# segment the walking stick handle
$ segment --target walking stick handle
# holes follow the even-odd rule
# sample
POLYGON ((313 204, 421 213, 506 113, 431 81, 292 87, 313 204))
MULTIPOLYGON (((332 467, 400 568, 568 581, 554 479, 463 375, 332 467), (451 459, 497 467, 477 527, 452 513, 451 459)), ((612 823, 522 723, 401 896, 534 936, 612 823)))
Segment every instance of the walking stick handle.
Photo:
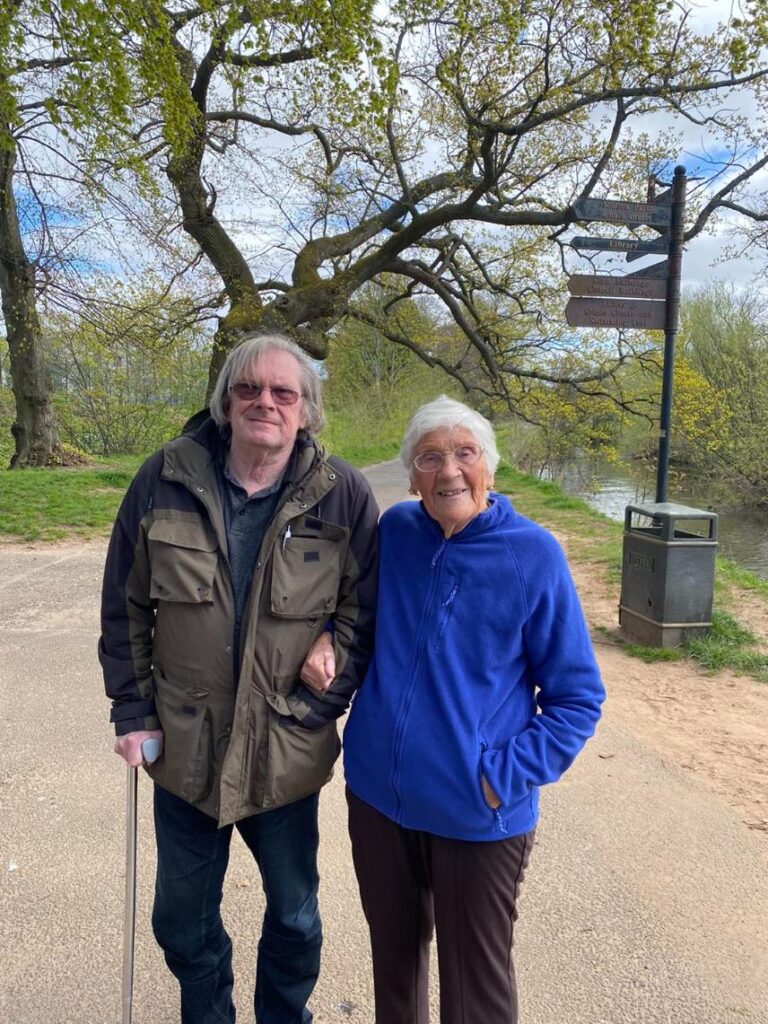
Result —
POLYGON ((141 749, 144 760, 147 764, 151 764, 156 761, 162 752, 163 746, 163 738, 150 738, 145 740, 141 745, 141 749))
MULTIPOLYGON (((125 879, 125 908, 122 989, 122 1024, 131 1024, 132 1018, 133 980, 135 935, 136 871, 137 824, 137 794, 138 768, 128 765, 126 777, 126 846, 125 879)), ((163 738, 148 738, 140 746, 145 763, 151 764, 160 756, 163 746, 163 738)))

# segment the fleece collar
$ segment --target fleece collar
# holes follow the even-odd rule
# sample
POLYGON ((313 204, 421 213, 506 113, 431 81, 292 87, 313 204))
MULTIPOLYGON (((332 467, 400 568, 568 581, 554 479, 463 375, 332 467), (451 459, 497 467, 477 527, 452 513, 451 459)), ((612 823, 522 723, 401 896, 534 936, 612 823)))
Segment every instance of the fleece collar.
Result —
MULTIPOLYGON (((497 528, 514 514, 514 510, 508 498, 504 495, 491 491, 488 496, 489 506, 475 517, 460 531, 454 534, 449 538, 451 542, 460 542, 474 538, 497 528)), ((442 529, 436 520, 430 516, 425 507, 423 501, 419 501, 419 506, 424 523, 442 539, 445 539, 442 529)))

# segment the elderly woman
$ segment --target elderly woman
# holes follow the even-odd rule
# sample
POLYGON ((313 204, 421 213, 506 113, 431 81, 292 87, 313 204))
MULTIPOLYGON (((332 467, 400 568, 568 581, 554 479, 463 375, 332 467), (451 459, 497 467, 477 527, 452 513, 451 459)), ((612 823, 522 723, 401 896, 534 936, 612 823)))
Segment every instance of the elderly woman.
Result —
POLYGON ((506 497, 490 491, 499 457, 491 425, 471 408, 443 396, 417 410, 407 429, 400 453, 420 502, 403 502, 386 511, 380 522, 380 570, 374 659, 355 700, 344 735, 344 756, 354 863, 372 944, 377 1024, 427 1024, 429 943, 436 928, 443 1024, 513 1024, 517 1019, 517 994, 511 952, 517 899, 538 818, 539 786, 558 780, 594 731, 604 693, 585 622, 562 550, 548 532, 516 512, 506 497))

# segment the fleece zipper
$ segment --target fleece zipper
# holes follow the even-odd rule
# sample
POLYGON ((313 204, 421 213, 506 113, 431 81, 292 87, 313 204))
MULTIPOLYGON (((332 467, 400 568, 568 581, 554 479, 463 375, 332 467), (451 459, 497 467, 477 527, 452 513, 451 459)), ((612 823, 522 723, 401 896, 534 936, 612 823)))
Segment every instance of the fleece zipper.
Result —
POLYGON ((431 578, 424 603, 420 626, 415 645, 415 650, 408 681, 402 696, 395 725, 395 734, 393 742, 392 769, 390 781, 396 800, 396 821, 401 824, 403 811, 400 789, 401 759, 407 722, 414 692, 425 653, 434 615, 429 614, 430 608, 434 607, 434 597, 438 591, 442 575, 442 556, 449 541, 442 537, 430 563, 431 578))

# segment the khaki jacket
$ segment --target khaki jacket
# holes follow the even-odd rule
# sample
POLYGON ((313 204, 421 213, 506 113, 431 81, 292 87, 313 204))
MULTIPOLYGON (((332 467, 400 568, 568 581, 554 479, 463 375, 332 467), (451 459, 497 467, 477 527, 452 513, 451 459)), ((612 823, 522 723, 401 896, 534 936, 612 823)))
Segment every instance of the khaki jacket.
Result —
POLYGON ((193 437, 176 438, 143 465, 127 494, 114 527, 105 570, 100 656, 118 733, 161 726, 165 734, 164 754, 149 770, 156 782, 211 815, 223 825, 315 792, 329 779, 340 747, 335 721, 362 680, 371 653, 376 579, 376 504, 363 476, 340 460, 329 459, 316 443, 300 437, 294 477, 266 532, 255 566, 249 600, 241 625, 239 651, 234 651, 235 607, 227 557, 227 542, 214 462, 218 431, 210 420, 193 437), (298 674, 310 645, 332 621, 339 675, 322 699, 301 685, 298 674))

